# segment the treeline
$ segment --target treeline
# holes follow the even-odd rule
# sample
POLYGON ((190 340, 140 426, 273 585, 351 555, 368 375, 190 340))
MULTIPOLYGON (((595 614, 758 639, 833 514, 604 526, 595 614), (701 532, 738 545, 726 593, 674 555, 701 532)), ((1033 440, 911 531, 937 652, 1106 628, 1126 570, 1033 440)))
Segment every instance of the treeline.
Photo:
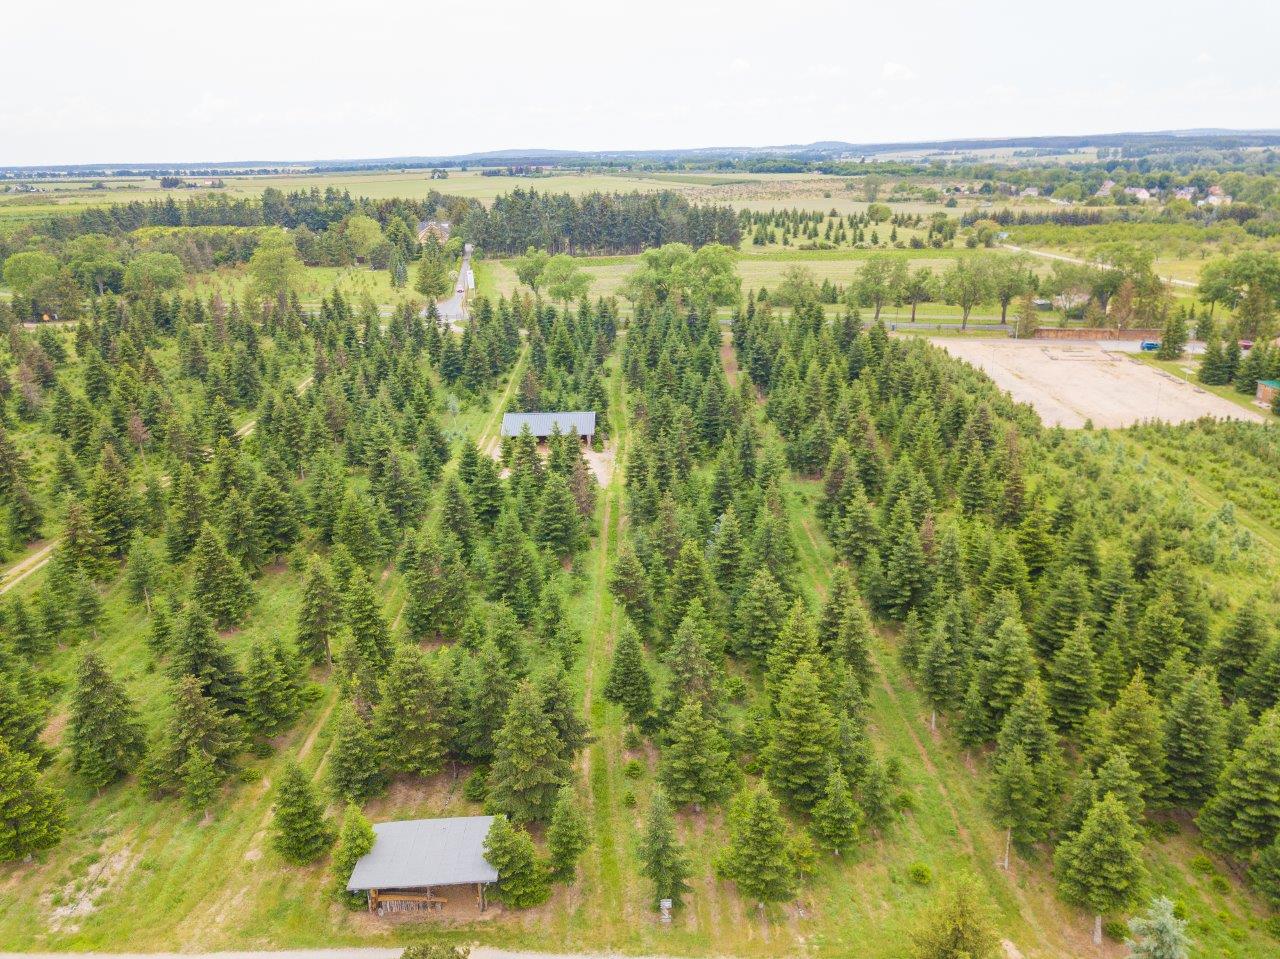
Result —
POLYGON ((730 207, 694 204, 675 192, 612 194, 595 192, 579 196, 516 189, 497 198, 491 207, 473 206, 462 221, 462 232, 466 239, 491 255, 519 255, 531 248, 576 255, 634 254, 665 243, 680 242, 697 248, 713 242, 736 246, 741 238, 737 215, 730 207))
MULTIPOLYGON (((1129 909, 1150 889, 1140 848, 1145 832, 1177 828, 1168 812, 1194 814, 1208 844, 1238 858, 1265 894, 1280 901, 1280 802, 1270 784, 1280 772, 1280 686, 1275 669, 1280 643, 1268 623, 1269 597, 1248 595, 1221 612, 1211 607, 1204 572, 1189 546, 1199 535, 1229 536, 1233 517, 1214 517, 1202 534, 1179 495, 1161 495, 1085 434, 1074 440, 1043 430, 1028 409, 1014 405, 981 374, 922 341, 890 339, 879 324, 865 332, 847 318, 828 325, 816 309, 781 324, 750 305, 733 331, 743 364, 768 395, 767 408, 797 469, 822 477, 821 520, 866 603, 901 636, 898 651, 928 699, 963 744, 986 753, 992 811, 1016 847, 1052 849, 1061 895, 1100 917, 1129 909)), ((1247 570, 1246 559, 1218 558, 1232 568, 1247 570)))

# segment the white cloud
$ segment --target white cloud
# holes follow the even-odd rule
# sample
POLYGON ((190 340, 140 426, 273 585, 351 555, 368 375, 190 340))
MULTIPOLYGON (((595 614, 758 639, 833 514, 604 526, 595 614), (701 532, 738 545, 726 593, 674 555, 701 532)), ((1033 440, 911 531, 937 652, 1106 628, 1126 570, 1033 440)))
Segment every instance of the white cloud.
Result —
POLYGON ((1200 64, 1211 64, 1214 60, 1213 56, 1207 51, 1201 51, 1196 58, 1196 62, 1200 64))
POLYGON ((899 62, 890 61, 883 64, 882 73, 882 77, 887 80, 897 80, 908 81, 916 78, 915 72, 908 66, 899 62))

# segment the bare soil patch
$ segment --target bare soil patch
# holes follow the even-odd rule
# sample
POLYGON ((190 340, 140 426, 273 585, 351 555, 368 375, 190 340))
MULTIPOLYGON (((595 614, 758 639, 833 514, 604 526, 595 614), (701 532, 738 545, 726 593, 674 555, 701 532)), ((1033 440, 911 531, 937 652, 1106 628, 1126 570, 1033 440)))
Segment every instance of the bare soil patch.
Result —
POLYGON ((1122 427, 1153 420, 1180 424, 1207 416, 1263 422, 1263 416, 1122 354, 1103 350, 1097 343, 1086 341, 1064 342, 941 337, 932 342, 983 371, 1015 400, 1032 406, 1046 425, 1080 429, 1090 420, 1096 427, 1122 427))

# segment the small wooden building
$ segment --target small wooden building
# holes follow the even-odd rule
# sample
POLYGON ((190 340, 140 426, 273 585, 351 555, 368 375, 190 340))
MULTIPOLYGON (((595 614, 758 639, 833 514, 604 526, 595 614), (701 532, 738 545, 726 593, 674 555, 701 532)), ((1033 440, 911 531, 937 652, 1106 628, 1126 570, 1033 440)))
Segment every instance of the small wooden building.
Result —
POLYGON ((1274 404, 1277 394, 1280 394, 1280 380, 1259 380, 1256 389, 1256 399, 1260 402, 1270 406, 1274 404))
POLYGON ((501 431, 502 438, 518 437, 526 426, 539 442, 545 442, 557 428, 562 435, 566 435, 575 429, 585 444, 590 445, 594 436, 596 421, 596 413, 592 411, 565 412, 506 413, 503 417, 501 431))
POLYGON ((369 911, 382 915, 393 912, 446 908, 449 890, 464 887, 475 895, 478 907, 482 910, 486 907, 486 887, 498 879, 498 873, 484 857, 484 842, 495 817, 489 816, 472 816, 385 822, 374 825, 375 841, 373 848, 356 863, 347 886, 348 891, 367 893, 369 911))

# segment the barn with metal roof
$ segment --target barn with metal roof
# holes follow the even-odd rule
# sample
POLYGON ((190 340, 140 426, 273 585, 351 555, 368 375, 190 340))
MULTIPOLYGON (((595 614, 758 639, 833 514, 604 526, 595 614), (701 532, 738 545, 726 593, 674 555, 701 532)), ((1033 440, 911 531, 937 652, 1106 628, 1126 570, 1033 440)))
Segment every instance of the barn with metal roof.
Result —
POLYGON ((540 441, 547 439, 557 428, 561 434, 567 434, 576 429, 579 436, 589 443, 594 436, 596 421, 596 413, 592 411, 507 413, 503 416, 501 431, 503 437, 519 437, 526 425, 534 437, 540 441))
POLYGON ((389 911, 443 908, 448 900, 435 892, 439 887, 474 886, 478 904, 484 909, 486 885, 498 881, 498 872, 484 857, 484 843, 494 819, 491 815, 384 822, 374 825, 375 841, 373 848, 356 863, 347 885, 348 892, 367 892, 370 910, 383 914, 389 911))

